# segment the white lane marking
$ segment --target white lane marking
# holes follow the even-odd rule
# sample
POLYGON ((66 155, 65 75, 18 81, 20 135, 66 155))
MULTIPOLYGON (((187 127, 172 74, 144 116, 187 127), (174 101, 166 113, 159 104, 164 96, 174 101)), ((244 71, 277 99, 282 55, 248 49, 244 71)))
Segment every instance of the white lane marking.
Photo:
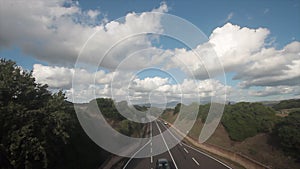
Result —
MULTIPOLYGON (((181 143, 184 145, 202 154, 218 162, 224 166, 230 169, 233 169, 231 167, 219 160, 203 152, 188 145, 184 143, 181 143)), ((170 130, 168 130, 173 137, 177 140, 180 140, 178 138, 174 136, 170 130)), ((166 126, 165 128, 167 129, 166 126)), ((179 144, 181 144, 180 142, 179 144)))
POLYGON ((150 129, 151 141, 152 139, 152 122, 150 122, 150 129))
POLYGON ((165 140, 161 131, 161 130, 156 121, 155 122, 159 130, 160 134, 161 135, 165 145, 172 160, 176 169, 178 169, 178 168, 174 159, 171 153, 165 140))
MULTIPOLYGON (((152 149, 152 122, 150 122, 150 128, 151 140, 150 144, 151 146, 150 153, 151 155, 150 160, 151 158, 150 162, 153 163, 152 149)), ((152 168, 151 167, 151 169, 152 169, 152 168)))
MULTIPOLYGON (((137 151, 131 156, 133 157, 130 157, 130 158, 124 166, 123 169, 125 169, 130 162, 136 155, 138 153, 143 149, 150 143, 151 143, 152 140, 152 136, 151 139, 137 151)), ((150 123, 151 125, 150 124, 151 132, 151 137, 152 135, 152 123, 150 123)))
POLYGON ((183 148, 186 153, 189 153, 186 148, 183 148))
POLYGON ((124 166, 123 169, 125 169, 129 163, 136 155, 138 153, 143 149, 147 146, 145 145, 148 145, 149 144, 151 140, 149 140, 146 144, 142 146, 139 150, 134 153, 133 155, 127 162, 124 166))
POLYGON ((199 166, 199 164, 197 160, 193 157, 192 156, 192 160, 199 166))
POLYGON ((188 144, 183 143, 184 145, 202 154, 218 162, 226 167, 230 169, 233 169, 231 167, 219 160, 201 151, 197 149, 192 147, 193 146, 186 145, 188 144))
MULTIPOLYGON (((179 139, 175 135, 174 136, 172 132, 170 132, 170 129, 168 129, 166 126, 163 125, 166 129, 179 142, 179 144, 183 145, 181 144, 181 140, 179 139)), ((171 127, 170 128, 171 128, 171 127)))

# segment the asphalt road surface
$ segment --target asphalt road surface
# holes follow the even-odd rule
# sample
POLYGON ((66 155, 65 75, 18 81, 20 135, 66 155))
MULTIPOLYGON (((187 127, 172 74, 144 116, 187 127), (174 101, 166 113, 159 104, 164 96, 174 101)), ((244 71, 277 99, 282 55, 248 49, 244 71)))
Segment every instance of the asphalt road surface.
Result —
POLYGON ((160 158, 164 158, 168 160, 172 169, 226 169, 230 168, 220 161, 192 147, 182 142, 170 149, 169 148, 170 143, 176 141, 178 137, 177 133, 173 132, 169 130, 165 133, 169 133, 173 137, 165 137, 161 133, 165 131, 169 127, 166 125, 164 125, 161 121, 157 120, 150 123, 151 137, 157 135, 161 134, 161 140, 155 143, 151 141, 143 147, 143 151, 149 151, 150 158, 133 158, 135 157, 130 158, 124 166, 123 169, 155 169, 156 161, 160 158), (154 156, 151 155, 156 147, 160 147, 156 144, 163 144, 169 150, 161 154, 154 156))

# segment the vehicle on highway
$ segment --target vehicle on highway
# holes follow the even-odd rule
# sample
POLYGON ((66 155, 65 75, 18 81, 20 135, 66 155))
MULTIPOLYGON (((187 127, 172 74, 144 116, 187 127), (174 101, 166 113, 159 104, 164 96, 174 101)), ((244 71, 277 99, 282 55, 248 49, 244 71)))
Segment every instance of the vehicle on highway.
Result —
POLYGON ((166 125, 168 125, 168 123, 166 122, 163 123, 166 125))
POLYGON ((156 169, 170 169, 170 167, 169 163, 167 159, 161 158, 162 159, 158 159, 156 163, 156 169))

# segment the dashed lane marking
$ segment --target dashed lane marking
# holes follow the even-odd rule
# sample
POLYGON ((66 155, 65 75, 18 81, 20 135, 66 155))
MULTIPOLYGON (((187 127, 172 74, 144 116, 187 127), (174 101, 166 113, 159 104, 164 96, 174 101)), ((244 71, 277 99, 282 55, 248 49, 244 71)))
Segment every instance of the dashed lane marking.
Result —
POLYGON ((183 148, 186 153, 189 153, 187 149, 185 148, 183 148))
POLYGON ((163 135, 161 130, 156 121, 155 122, 162 138, 165 145, 172 160, 176 169, 178 169, 178 168, 174 159, 171 152, 170 151, 168 146, 163 135))
MULTIPOLYGON (((233 169, 231 167, 219 160, 203 152, 184 143, 181 143, 184 145, 187 147, 188 147, 206 156, 218 162, 229 169, 233 169)), ((178 138, 174 136, 174 134, 169 130, 168 130, 171 135, 177 140, 178 140, 178 138)), ((179 141, 179 144, 182 144, 180 143, 179 141)), ((164 127, 166 128, 165 125, 164 127)))
POLYGON ((200 165, 197 160, 193 157, 192 156, 192 160, 199 166, 200 165))

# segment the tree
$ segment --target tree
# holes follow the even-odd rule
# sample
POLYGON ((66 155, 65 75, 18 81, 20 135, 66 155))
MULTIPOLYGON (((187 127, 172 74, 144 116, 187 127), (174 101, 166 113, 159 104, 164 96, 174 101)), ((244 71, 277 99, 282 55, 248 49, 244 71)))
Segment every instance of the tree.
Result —
POLYGON ((286 100, 280 101, 280 103, 273 105, 273 108, 276 110, 288 109, 293 108, 300 108, 300 99, 289 99, 291 100, 286 100))
POLYGON ((279 147, 287 154, 293 156, 299 161, 300 161, 300 111, 297 111, 292 113, 277 124, 276 125, 274 130, 272 134, 274 140, 278 140, 279 144, 279 147))
POLYGON ((277 121, 277 117, 275 115, 275 111, 270 108, 264 106, 260 103, 253 103, 242 102, 232 105, 226 105, 223 116, 221 121, 228 133, 231 139, 237 141, 242 141, 247 138, 255 135, 261 132, 271 132, 274 126, 277 121))
MULTIPOLYGON (((99 109, 105 118, 107 118, 116 120, 120 120, 120 121, 125 119, 125 117, 120 114, 117 109, 113 100, 109 98, 97 98, 96 101, 99 108, 99 109)), ((90 103, 94 101, 93 99, 90 103)), ((126 104, 127 106, 127 103, 126 104)))
POLYGON ((178 103, 175 107, 173 114, 176 114, 180 112, 181 107, 181 103, 178 103))
POLYGON ((0 152, 1 162, 0 166, 4 168, 48 168, 59 160, 60 151, 59 147, 67 143, 69 136, 67 130, 72 129, 70 113, 67 113, 67 107, 65 104, 65 95, 61 91, 55 94, 51 94, 47 89, 47 85, 37 84, 32 76, 32 72, 25 71, 18 67, 15 62, 8 60, 0 59, 0 96, 1 100, 0 105, 0 152))

